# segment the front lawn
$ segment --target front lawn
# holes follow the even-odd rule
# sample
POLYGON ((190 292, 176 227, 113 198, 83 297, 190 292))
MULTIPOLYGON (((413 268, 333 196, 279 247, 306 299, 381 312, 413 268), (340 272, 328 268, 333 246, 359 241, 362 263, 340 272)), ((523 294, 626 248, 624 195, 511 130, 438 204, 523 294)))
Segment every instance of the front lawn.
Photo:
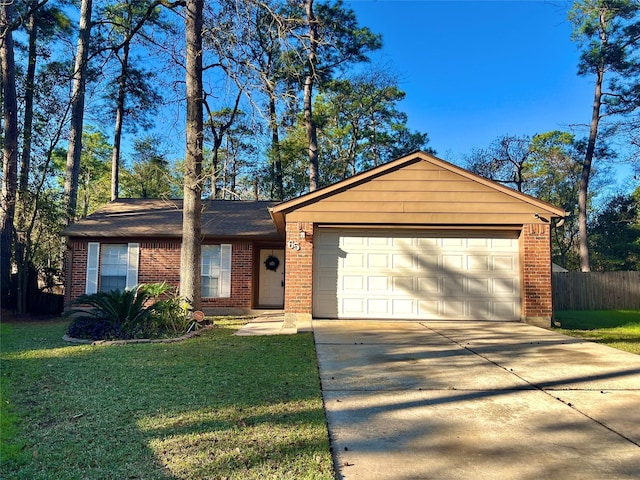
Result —
POLYGON ((612 310, 610 311, 556 311, 554 315, 555 321, 560 323, 559 331, 571 336, 605 344, 609 346, 640 355, 640 310, 612 310))
POLYGON ((244 322, 232 321, 222 322, 198 337, 178 343, 113 346, 71 345, 61 341, 67 323, 55 322, 1 324, 2 449, 1 479, 333 479, 334 475, 311 334, 265 337, 235 337, 231 334, 244 322))

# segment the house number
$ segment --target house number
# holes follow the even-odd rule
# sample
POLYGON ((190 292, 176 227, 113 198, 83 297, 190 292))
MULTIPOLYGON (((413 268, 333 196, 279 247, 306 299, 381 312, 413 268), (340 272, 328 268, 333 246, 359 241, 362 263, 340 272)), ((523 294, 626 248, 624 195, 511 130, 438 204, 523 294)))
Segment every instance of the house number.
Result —
POLYGON ((288 248, 292 249, 293 250, 300 250, 300 245, 298 242, 291 240, 289 240, 288 243, 288 248))

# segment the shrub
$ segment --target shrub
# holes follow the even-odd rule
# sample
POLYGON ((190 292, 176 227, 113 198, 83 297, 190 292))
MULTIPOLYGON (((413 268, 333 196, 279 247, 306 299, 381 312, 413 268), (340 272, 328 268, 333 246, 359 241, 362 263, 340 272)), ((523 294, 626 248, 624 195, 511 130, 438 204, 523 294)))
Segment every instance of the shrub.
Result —
POLYGON ((95 340, 109 339, 153 338, 185 333, 190 323, 187 314, 188 310, 182 307, 183 302, 175 293, 170 285, 163 283, 142 284, 130 289, 102 292, 78 297, 74 303, 83 307, 71 309, 66 315, 75 317, 67 331, 70 336, 95 340))

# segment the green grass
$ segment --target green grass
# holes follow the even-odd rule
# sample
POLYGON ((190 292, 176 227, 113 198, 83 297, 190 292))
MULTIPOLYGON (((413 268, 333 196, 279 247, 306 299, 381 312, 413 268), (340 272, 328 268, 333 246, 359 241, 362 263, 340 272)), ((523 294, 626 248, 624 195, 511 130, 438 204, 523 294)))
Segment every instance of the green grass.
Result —
POLYGON ((561 326, 558 330, 568 335, 604 344, 615 348, 640 355, 640 310, 612 310, 610 311, 558 311, 554 314, 556 322, 560 322, 561 326))
POLYGON ((236 321, 221 322, 201 336, 180 343, 113 346, 68 345, 61 340, 66 323, 56 322, 3 324, 1 332, 2 430, 2 458, 0 478, 8 479, 333 479, 334 475, 311 334, 265 337, 235 337, 231 334, 243 323, 236 321))

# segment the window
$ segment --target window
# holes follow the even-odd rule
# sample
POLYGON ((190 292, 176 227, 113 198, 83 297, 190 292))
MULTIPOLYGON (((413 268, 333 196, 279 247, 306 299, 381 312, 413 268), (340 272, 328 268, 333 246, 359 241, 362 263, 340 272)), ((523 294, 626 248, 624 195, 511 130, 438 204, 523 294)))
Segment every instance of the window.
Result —
POLYGON ((102 291, 123 290, 127 288, 131 288, 137 284, 139 255, 139 243, 119 244, 101 244, 97 242, 89 242, 87 256, 87 269, 85 293, 90 294, 102 291))
POLYGON ((123 291, 126 287, 126 281, 128 261, 128 246, 125 244, 121 245, 103 245, 101 258, 100 271, 99 290, 105 292, 116 290, 123 291))
POLYGON ((201 293, 203 298, 230 297, 231 289, 230 283, 231 279, 231 244, 223 244, 221 245, 203 245, 201 256, 201 293))

